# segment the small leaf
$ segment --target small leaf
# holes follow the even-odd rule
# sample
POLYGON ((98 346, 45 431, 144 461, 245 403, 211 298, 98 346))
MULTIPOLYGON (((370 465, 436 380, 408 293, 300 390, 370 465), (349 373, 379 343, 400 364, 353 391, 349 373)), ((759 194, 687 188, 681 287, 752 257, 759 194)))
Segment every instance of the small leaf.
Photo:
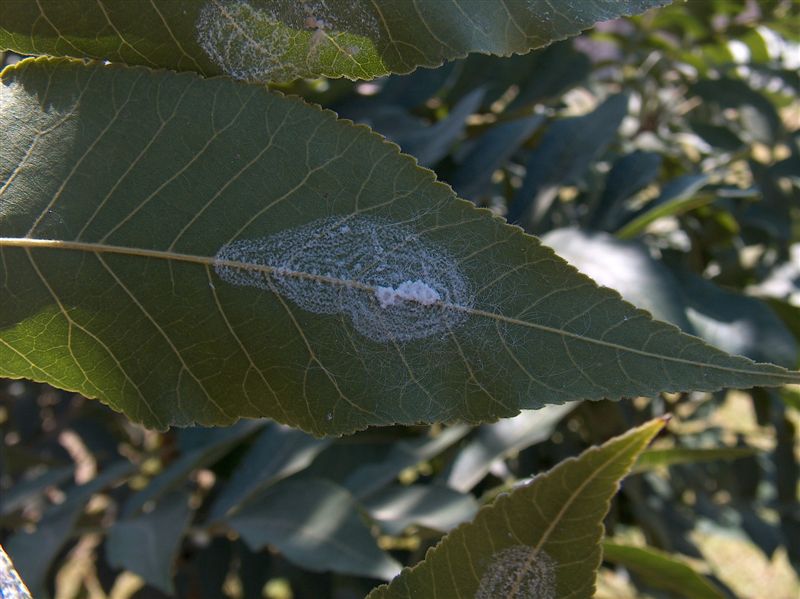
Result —
POLYGON ((378 548, 376 541, 365 524, 351 495, 340 486, 322 479, 283 480, 227 520, 251 548, 257 550, 271 544, 289 560, 302 567, 316 572, 331 571, 387 580, 396 575, 400 568, 396 561, 378 548))
POLYGON ((451 421, 486 422, 551 403, 731 386, 776 385, 800 380, 798 373, 723 353, 623 302, 615 292, 599 288, 532 238, 463 200, 379 136, 300 101, 226 79, 53 59, 26 60, 4 70, 0 90, 0 277, 0 376, 31 378, 101 400, 147 426, 229 423, 241 417, 268 417, 319 435, 348 433, 374 425, 451 421))
POLYGON ((722 460, 734 460, 759 454, 757 448, 747 447, 695 448, 677 447, 662 449, 648 449, 640 455, 633 469, 633 473, 645 472, 656 468, 675 465, 722 460))
POLYGON ((624 240, 633 238, 642 233, 649 224, 660 218, 678 214, 709 203, 715 199, 714 195, 696 196, 696 192, 708 183, 709 176, 705 175, 686 175, 677 178, 666 184, 657 198, 629 217, 627 222, 616 232, 617 237, 624 240))
POLYGON ((530 483, 496 499, 494 503, 481 509, 475 519, 451 532, 414 567, 406 569, 388 585, 381 586, 368 595, 368 599, 424 599, 436 597, 450 597, 482 599, 521 599, 532 597, 539 599, 588 598, 593 594, 596 572, 600 564, 600 541, 603 530, 602 522, 608 510, 611 497, 639 454, 664 425, 664 420, 655 420, 597 447, 590 449, 577 458, 564 461, 545 474, 535 477, 530 483))
POLYGON ((371 495, 363 501, 365 508, 388 535, 399 535, 411 525, 422 526, 431 530, 445 532, 473 518, 478 508, 477 502, 472 495, 456 491, 450 488, 435 484, 403 485, 396 484, 385 488, 371 495))
POLYGON ((131 571, 139 575, 149 584, 167 594, 174 593, 173 576, 173 564, 183 538, 183 534, 190 521, 191 513, 188 502, 189 498, 186 491, 178 491, 164 497, 151 512, 116 522, 111 528, 106 539, 106 555, 110 566, 131 571))
POLYGON ((447 117, 432 125, 408 132, 401 132, 397 135, 393 136, 392 140, 400 146, 403 151, 416 157, 420 164, 427 166, 433 166, 447 154, 449 150, 466 128, 466 119, 477 110, 480 105, 485 89, 477 88, 460 100, 452 109, 447 117))
POLYGON ((389 445, 384 442, 353 443, 349 438, 347 443, 338 443, 333 445, 316 460, 307 473, 313 475, 335 480, 357 498, 364 498, 393 482, 403 470, 414 467, 419 463, 428 461, 439 455, 470 432, 470 427, 461 424, 447 427, 435 434, 431 431, 417 438, 399 440, 389 445))
POLYGON ((209 515, 209 519, 221 518, 237 505, 245 502, 254 495, 268 486, 305 468, 323 450, 330 444, 330 440, 322 440, 314 438, 300 431, 276 424, 270 424, 260 434, 236 468, 230 480, 226 483, 214 502, 209 515))
POLYGON ((5 0, 0 6, 0 47, 24 54, 45 54, 101 59, 130 64, 194 71, 208 75, 223 74, 249 81, 285 81, 300 77, 328 76, 367 79, 394 72, 407 73, 419 66, 438 66, 443 62, 474 52, 508 55, 523 52, 578 33, 599 21, 635 14, 666 4, 669 0, 592 0, 576 3, 565 0, 507 0, 499 6, 480 0, 398 2, 394 0, 315 0, 311 1, 221 0, 153 2, 149 0, 44 0, 34 3, 24 0, 5 0))
POLYGON ((0 516, 7 516, 16 510, 20 509, 34 501, 36 497, 43 493, 46 488, 60 485, 74 476, 75 469, 73 465, 50 468, 32 478, 20 480, 0 497, 0 516))
POLYGON ((450 182, 461 197, 476 201, 490 184, 493 172, 503 166, 524 141, 531 136, 541 125, 546 118, 542 115, 533 115, 492 125, 484 134, 472 141, 470 149, 462 159, 450 182))
POLYGON ((638 547, 622 545, 607 541, 603 542, 603 559, 625 567, 638 576, 647 584, 658 589, 669 591, 687 599, 725 599, 726 595, 710 581, 688 565, 669 554, 649 547, 638 547))
POLYGON ((590 214, 589 225, 592 229, 612 230, 617 228, 620 220, 625 211, 624 202, 653 181, 657 175, 662 163, 662 156, 654 152, 646 152, 638 150, 616 160, 606 179, 603 193, 597 205, 590 214))
POLYGON ((561 420, 576 407, 573 402, 561 405, 547 406, 539 410, 523 412, 517 416, 479 427, 474 436, 459 452, 453 461, 446 476, 448 486, 462 492, 469 491, 483 479, 489 472, 493 462, 512 452, 518 451, 547 439, 561 420))

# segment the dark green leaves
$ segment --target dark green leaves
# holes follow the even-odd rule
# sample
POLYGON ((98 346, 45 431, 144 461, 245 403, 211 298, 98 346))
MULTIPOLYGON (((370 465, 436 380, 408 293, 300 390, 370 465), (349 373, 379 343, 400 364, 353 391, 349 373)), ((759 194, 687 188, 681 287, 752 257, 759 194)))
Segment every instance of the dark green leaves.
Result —
POLYGON ((377 547, 376 542, 359 513, 357 504, 346 490, 329 481, 310 478, 296 481, 286 481, 274 487, 229 519, 229 523, 253 549, 259 549, 269 544, 274 546, 290 560, 312 571, 331 570, 380 579, 390 579, 399 571, 400 565, 377 547))
POLYGON ((6 70, 2 86, 0 191, 0 375, 45 381, 104 401, 146 425, 228 423, 242 416, 267 416, 317 434, 340 434, 373 425, 458 420, 485 422, 529 408, 577 399, 645 395, 659 391, 778 384, 796 381, 800 375, 722 353, 622 302, 614 292, 598 288, 533 239, 463 201, 378 136, 301 102, 228 80, 57 60, 35 60, 6 70))
POLYGON ((603 559, 625 567, 653 587, 670 591, 680 597, 684 597, 688 599, 724 599, 726 595, 716 586, 685 563, 666 553, 652 548, 646 548, 622 545, 609 542, 604 542, 603 547, 603 559))
POLYGON ((437 597, 526 599, 590 598, 593 594, 595 575, 600 562, 599 542, 603 531, 602 521, 609 507, 609 501, 638 455, 663 426, 664 422, 658 419, 586 452, 578 458, 563 462, 547 473, 536 477, 531 482, 497 498, 494 503, 481 509, 473 521, 454 530, 429 552, 423 562, 403 572, 387 586, 379 587, 367 599, 423 599, 437 597))
POLYGON ((110 530, 106 542, 107 559, 110 565, 134 572, 141 576, 150 584, 168 594, 173 593, 173 562, 181 543, 184 530, 189 524, 191 513, 188 503, 189 499, 187 492, 179 491, 167 496, 149 513, 118 521, 110 530))
POLYGON ((103 59, 130 64, 196 71, 207 75, 222 74, 249 81, 283 81, 301 77, 328 76, 367 79, 393 72, 406 73, 420 66, 432 67, 473 52, 507 55, 523 52, 575 34, 599 21, 637 13, 666 4, 669 0, 588 0, 578 3, 561 0, 506 0, 499 5, 479 0, 397 2, 393 0, 172 0, 166 3, 143 0, 44 0, 34 3, 23 0, 7 0, 0 5, 0 46, 25 54, 46 54, 103 59))

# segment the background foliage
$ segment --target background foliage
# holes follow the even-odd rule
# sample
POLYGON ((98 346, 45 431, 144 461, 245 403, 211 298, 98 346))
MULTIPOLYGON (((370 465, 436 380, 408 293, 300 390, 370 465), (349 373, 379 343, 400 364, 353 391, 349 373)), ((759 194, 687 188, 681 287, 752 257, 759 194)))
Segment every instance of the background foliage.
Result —
MULTIPOLYGON (((246 421, 226 429, 181 429, 162 434, 141 429, 99 404, 45 386, 16 381, 0 386, 0 538, 37 597, 362 597, 396 564, 415 564, 443 532, 472 517, 478 506, 508 486, 652 417, 671 412, 677 416, 618 497, 607 522, 609 540, 598 597, 794 596, 800 567, 798 392, 796 388, 713 394, 694 393, 547 408, 492 425, 377 428, 336 440, 321 440, 270 423, 246 421), (340 515, 312 549, 268 524, 253 528, 253 517, 276 510, 302 528, 322 506, 340 515), (342 556, 332 539, 356 549, 352 560, 342 556)), ((282 88, 382 132, 452 185, 459 195, 497 211, 537 235, 598 282, 620 291, 628 300, 730 352, 796 369, 800 319, 800 46, 800 12, 796 3, 719 1, 681 3, 634 19, 604 23, 582 36, 510 60, 476 55, 438 68, 366 83, 308 79, 282 88)))

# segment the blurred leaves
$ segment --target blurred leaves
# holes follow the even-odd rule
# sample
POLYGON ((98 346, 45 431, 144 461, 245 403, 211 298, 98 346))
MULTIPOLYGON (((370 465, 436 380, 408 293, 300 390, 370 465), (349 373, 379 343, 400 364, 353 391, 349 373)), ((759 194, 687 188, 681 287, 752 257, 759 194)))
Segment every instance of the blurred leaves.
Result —
POLYGON ((635 575, 641 577, 646 584, 655 588, 670 591, 678 596, 688 599, 725 599, 725 594, 708 580, 694 570, 688 565, 664 552, 649 548, 621 545, 606 541, 603 545, 603 556, 604 560, 623 566, 635 575))
POLYGON ((271 544, 292 561, 311 571, 331 570, 379 579, 389 580, 399 572, 400 564, 380 550, 360 514, 356 503, 345 489, 334 483, 321 479, 308 478, 300 480, 278 483, 259 497, 258 501, 246 506, 228 519, 228 523, 238 532, 251 548, 256 550, 271 544))

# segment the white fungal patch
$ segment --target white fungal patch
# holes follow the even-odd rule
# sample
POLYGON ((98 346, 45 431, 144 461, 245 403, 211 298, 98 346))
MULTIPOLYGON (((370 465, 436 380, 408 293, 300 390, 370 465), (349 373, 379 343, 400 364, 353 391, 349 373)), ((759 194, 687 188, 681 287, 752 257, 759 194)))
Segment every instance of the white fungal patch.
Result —
POLYGON ((209 0, 200 10, 196 24, 197 41, 212 61, 233 78, 249 81, 262 81, 270 79, 282 65, 289 48, 290 37, 289 30, 280 20, 276 12, 262 8, 256 8, 245 0, 209 0))
POLYGON ((494 554, 480 581, 479 587, 475 595, 475 599, 555 599, 556 591, 555 561, 551 557, 541 550, 536 551, 533 547, 522 545, 515 545, 502 550, 494 554))
POLYGON ((373 6, 366 0, 354 0, 332 8, 326 0, 270 0, 266 3, 255 0, 207 0, 198 13, 196 24, 196 40, 212 61, 231 77, 252 82, 262 82, 272 80, 288 80, 324 70, 325 64, 343 58, 352 61, 363 45, 371 45, 380 32, 373 6))
POLYGON ((372 217, 358 216, 352 218, 332 217, 323 219, 261 239, 235 241, 226 245, 217 252, 215 270, 224 281, 236 285, 255 287, 279 293, 304 310, 319 314, 346 314, 359 333, 377 342, 403 342, 435 336, 441 336, 464 322, 472 305, 470 286, 454 259, 444 250, 424 241, 409 227, 372 217))

